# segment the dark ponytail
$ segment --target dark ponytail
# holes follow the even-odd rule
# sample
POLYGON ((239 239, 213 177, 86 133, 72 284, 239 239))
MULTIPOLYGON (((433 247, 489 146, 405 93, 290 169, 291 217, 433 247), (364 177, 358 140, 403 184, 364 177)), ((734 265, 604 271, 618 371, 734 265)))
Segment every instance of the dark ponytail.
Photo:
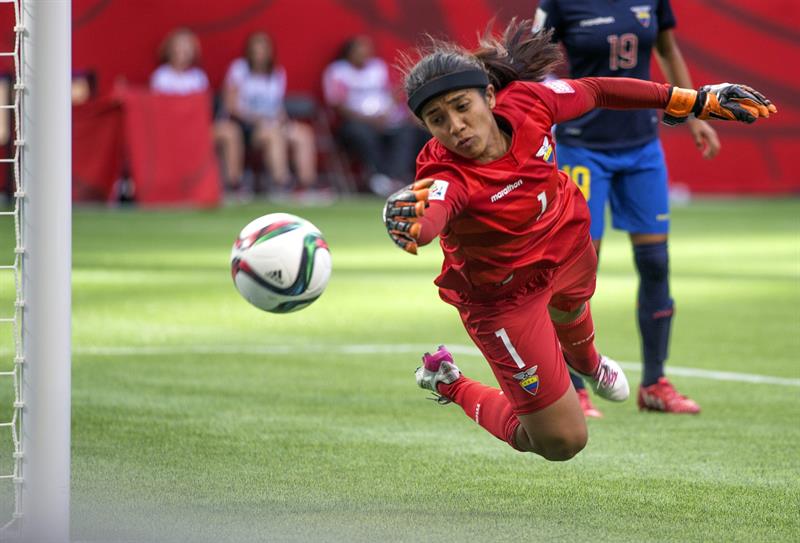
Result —
POLYGON ((484 64, 492 84, 498 90, 516 80, 529 81, 541 81, 563 61, 560 47, 552 41, 552 30, 532 32, 532 20, 517 21, 513 18, 504 31, 500 39, 493 35, 490 27, 479 41, 479 48, 471 53, 484 64))
POLYGON ((529 20, 518 21, 512 18, 499 39, 491 32, 491 24, 479 41, 479 46, 475 51, 470 51, 454 43, 438 40, 428 35, 429 43, 417 49, 419 61, 414 61, 406 55, 401 59, 400 67, 405 75, 404 82, 405 91, 409 97, 431 80, 456 72, 478 69, 485 70, 491 83, 498 91, 515 80, 532 81, 540 81, 562 61, 561 49, 551 39, 552 31, 532 32, 533 21, 529 20))

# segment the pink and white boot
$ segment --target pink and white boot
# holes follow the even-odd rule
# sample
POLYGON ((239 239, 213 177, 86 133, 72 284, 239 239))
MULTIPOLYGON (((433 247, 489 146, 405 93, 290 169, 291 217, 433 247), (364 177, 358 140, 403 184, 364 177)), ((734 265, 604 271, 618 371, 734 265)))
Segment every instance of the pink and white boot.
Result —
POLYGON ((434 399, 441 404, 446 404, 452 401, 440 394, 437 387, 439 383, 451 384, 457 380, 461 375, 459 368, 455 365, 451 354, 444 345, 440 345, 435 353, 425 353, 422 358, 423 365, 417 368, 415 374, 417 385, 422 388, 433 392, 436 398, 434 399))

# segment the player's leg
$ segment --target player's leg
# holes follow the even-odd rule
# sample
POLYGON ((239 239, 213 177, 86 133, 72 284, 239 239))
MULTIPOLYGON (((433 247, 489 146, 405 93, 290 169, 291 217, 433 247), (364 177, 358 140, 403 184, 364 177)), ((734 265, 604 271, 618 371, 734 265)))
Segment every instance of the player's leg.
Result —
POLYGON ((569 388, 553 404, 533 413, 517 415, 504 391, 463 376, 455 365, 452 355, 441 345, 435 354, 426 353, 423 359, 424 365, 417 370, 417 382, 424 388, 436 390, 439 403, 455 403, 462 407, 466 415, 494 436, 522 452, 533 452, 551 460, 567 460, 579 452, 586 444, 587 430, 579 404, 575 405, 577 397, 569 392, 569 388))
POLYGON ((694 413, 699 411, 697 404, 677 393, 664 376, 664 365, 667 358, 674 307, 674 302, 670 294, 668 245, 669 211, 667 173, 662 149, 659 141, 655 141, 631 151, 628 155, 630 167, 618 184, 613 187, 610 197, 614 227, 629 231, 633 249, 635 265, 640 279, 637 294, 637 320, 640 334, 643 364, 642 380, 638 400, 640 408, 648 408, 662 411, 694 413))
POLYGON ((589 378, 594 391, 603 398, 615 401, 624 401, 630 395, 627 379, 618 364, 613 360, 605 356, 600 356, 595 347, 595 330, 589 302, 595 288, 597 261, 593 245, 587 241, 583 249, 575 258, 561 266, 553 276, 552 289, 553 293, 548 305, 549 314, 552 321, 566 361, 574 371, 589 378))
POLYGON ((570 383, 558 340, 546 310, 549 290, 525 298, 524 304, 483 312, 461 312, 466 329, 489 363, 500 385, 499 389, 470 379, 451 369, 452 357, 442 349, 434 355, 425 355, 423 367, 417 373, 418 383, 426 389, 425 373, 440 369, 442 379, 433 383, 437 393, 461 406, 467 415, 490 433, 518 450, 533 452, 551 460, 566 460, 578 453, 586 444, 586 427, 584 418, 570 383), (442 366, 429 364, 438 358, 442 366))
POLYGON ((588 429, 586 425, 584 414, 576 396, 569 388, 561 397, 549 406, 539 411, 517 416, 520 423, 515 432, 515 447, 519 450, 533 452, 551 461, 558 461, 569 460, 584 448, 588 440, 588 429))
POLYGON ((466 322, 468 332, 488 360, 502 390, 497 392, 496 399, 505 398, 518 422, 510 443, 518 450, 536 453, 549 460, 568 460, 585 447, 588 434, 584 417, 569 381, 568 373, 559 342, 546 309, 549 292, 542 292, 524 306, 488 319, 476 318, 477 324, 466 322))
MULTIPOLYGON (((613 171, 609 169, 610 164, 602 152, 560 144, 557 144, 556 150, 559 167, 566 172, 579 188, 586 199, 591 215, 591 236, 599 255, 599 248, 605 226, 605 210, 613 171)), ((585 415, 591 417, 601 417, 602 413, 593 406, 583 380, 580 376, 571 373, 570 376, 585 415)))

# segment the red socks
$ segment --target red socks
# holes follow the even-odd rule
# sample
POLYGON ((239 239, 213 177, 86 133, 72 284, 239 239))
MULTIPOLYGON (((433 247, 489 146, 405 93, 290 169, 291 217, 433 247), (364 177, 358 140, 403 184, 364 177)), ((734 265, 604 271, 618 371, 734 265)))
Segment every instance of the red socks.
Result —
POLYGON ((585 375, 593 376, 599 364, 599 355, 594 345, 594 337, 595 333, 589 305, 587 303, 585 312, 572 323, 553 323, 560 343, 568 363, 572 368, 585 375))
POLYGON ((512 411, 510 404, 500 389, 491 387, 462 376, 451 384, 439 383, 438 388, 440 393, 462 407, 465 414, 494 436, 515 448, 514 437, 519 421, 512 411))

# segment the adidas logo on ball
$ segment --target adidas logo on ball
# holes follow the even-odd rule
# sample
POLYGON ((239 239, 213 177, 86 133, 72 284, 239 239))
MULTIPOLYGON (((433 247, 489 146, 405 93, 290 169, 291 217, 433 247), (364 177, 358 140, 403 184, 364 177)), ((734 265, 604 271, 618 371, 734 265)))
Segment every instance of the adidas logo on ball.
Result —
POLYGON ((331 271, 331 258, 328 246, 319 230, 311 223, 299 217, 284 213, 274 213, 255 219, 243 229, 234 244, 231 255, 231 272, 236 288, 248 302, 265 311, 276 313, 285 313, 299 310, 313 303, 323 292, 329 280, 331 271))

